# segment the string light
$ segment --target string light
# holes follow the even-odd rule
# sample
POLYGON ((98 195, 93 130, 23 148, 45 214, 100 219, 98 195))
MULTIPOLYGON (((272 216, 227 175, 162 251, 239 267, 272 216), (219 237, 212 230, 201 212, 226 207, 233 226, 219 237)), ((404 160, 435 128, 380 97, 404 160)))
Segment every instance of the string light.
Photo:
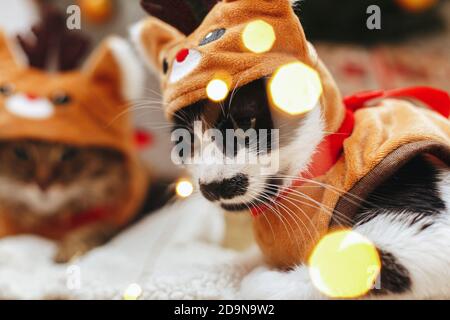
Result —
POLYGON ((229 88, 227 82, 223 80, 219 79, 213 79, 208 84, 206 89, 208 98, 215 102, 219 102, 224 100, 228 96, 229 90, 229 88))
POLYGON ((194 189, 193 185, 190 181, 186 180, 180 180, 176 185, 176 192, 178 196, 182 198, 186 198, 193 194, 194 189))
POLYGON ((244 45, 247 49, 255 53, 262 53, 270 51, 273 46, 275 42, 276 38, 275 32, 272 26, 268 23, 262 20, 256 20, 246 25, 243 32, 242 37, 244 45))
POLYGON ((140 297, 142 293, 142 289, 141 288, 138 284, 134 283, 131 283, 126 289, 123 295, 123 299, 126 300, 136 300, 140 297))
POLYGON ((348 230, 342 230, 330 234, 324 237, 318 244, 314 250, 309 260, 310 275, 314 285, 324 294, 333 298, 355 298, 360 297, 367 293, 373 286, 379 274, 381 267, 379 255, 374 245, 367 239, 354 231, 348 230))
POLYGON ((287 113, 293 115, 299 115, 311 111, 317 104, 322 93, 322 86, 320 78, 317 72, 310 67, 300 62, 294 62, 281 67, 276 71, 269 84, 269 93, 275 106, 287 113))

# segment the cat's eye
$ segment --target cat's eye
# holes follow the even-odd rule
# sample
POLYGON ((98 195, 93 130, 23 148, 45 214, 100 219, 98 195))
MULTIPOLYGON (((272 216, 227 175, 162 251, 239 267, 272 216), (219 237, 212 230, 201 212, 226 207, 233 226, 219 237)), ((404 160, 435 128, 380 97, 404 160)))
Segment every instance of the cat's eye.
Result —
POLYGON ((235 130, 240 129, 241 129, 244 131, 251 129, 255 129, 256 127, 256 118, 252 118, 234 119, 232 116, 231 118, 235 130))
POLYGON ((63 92, 61 92, 56 94, 55 94, 52 99, 52 102, 56 105, 65 105, 69 104, 72 100, 70 96, 67 94, 63 92))
POLYGON ((61 160, 64 161, 69 161, 75 158, 78 154, 78 150, 74 148, 69 148, 65 149, 61 156, 61 160))
POLYGON ((14 86, 10 84, 2 84, 4 85, 0 85, 0 95, 7 96, 8 96, 12 94, 14 90, 14 86))
POLYGON ((162 70, 163 68, 163 73, 166 74, 167 74, 169 67, 167 60, 168 59, 164 59, 163 61, 162 70))
POLYGON ((18 147, 14 148, 14 153, 17 159, 22 160, 24 161, 29 160, 29 156, 27 152, 24 148, 23 148, 18 147))
POLYGON ((221 29, 217 29, 208 33, 200 42, 199 45, 202 46, 206 45, 219 39, 225 34, 226 30, 227 29, 222 28, 221 29))

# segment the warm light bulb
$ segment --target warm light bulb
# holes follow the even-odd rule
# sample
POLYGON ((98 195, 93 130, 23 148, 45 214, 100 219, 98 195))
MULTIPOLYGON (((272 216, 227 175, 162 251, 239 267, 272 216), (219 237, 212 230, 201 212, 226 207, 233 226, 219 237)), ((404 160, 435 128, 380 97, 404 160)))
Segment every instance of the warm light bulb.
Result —
POLYGON ((419 12, 427 10, 437 4, 437 0, 396 0, 398 4, 406 10, 412 12, 419 12))
POLYGON ((275 32, 272 26, 268 23, 262 20, 258 20, 248 23, 243 32, 242 37, 244 45, 247 49, 255 53, 261 53, 268 52, 273 46, 275 42, 276 38, 275 32))
POLYGON ((227 83, 223 80, 219 79, 212 79, 207 86, 206 91, 207 91, 207 95, 212 101, 217 102, 223 101, 228 96, 229 90, 227 83))
POLYGON ((123 295, 123 299, 126 300, 136 300, 140 297, 142 293, 142 289, 141 288, 138 284, 134 283, 131 283, 126 289, 123 295))
POLYGON ((113 4, 111 0, 78 0, 79 5, 83 13, 90 22, 97 23, 104 23, 112 17, 113 13, 113 4))
POLYGON ((310 276, 315 286, 324 294, 333 298, 356 298, 364 295, 371 290, 380 272, 381 264, 378 252, 374 245, 367 239, 361 235, 351 230, 345 230, 332 233, 324 237, 317 245, 309 259, 310 276))
POLYGON ((178 182, 176 186, 176 191, 177 195, 183 198, 186 198, 193 194, 194 189, 193 185, 190 181, 184 180, 182 180, 178 182))
POLYGON ((269 84, 269 93, 275 106, 287 113, 293 115, 299 115, 311 111, 317 104, 322 93, 322 86, 320 78, 316 70, 300 62, 295 62, 283 66, 278 69, 273 76, 269 84))

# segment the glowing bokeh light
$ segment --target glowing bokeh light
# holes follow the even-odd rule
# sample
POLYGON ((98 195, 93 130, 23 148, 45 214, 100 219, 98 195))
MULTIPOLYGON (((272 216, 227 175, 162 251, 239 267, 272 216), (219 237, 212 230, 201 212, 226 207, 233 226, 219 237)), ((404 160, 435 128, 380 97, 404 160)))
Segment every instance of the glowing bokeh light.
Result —
POLYGON ((348 230, 343 230, 328 234, 317 245, 309 259, 310 275, 314 285, 324 294, 333 298, 356 298, 365 295, 373 286, 380 272, 381 266, 379 255, 377 250, 373 244, 367 239, 354 231, 348 230))
POLYGON ((218 102, 223 101, 227 97, 229 92, 229 88, 227 84, 224 80, 218 79, 213 79, 208 84, 206 89, 208 98, 212 100, 213 101, 218 102))
POLYGON ((320 78, 316 70, 300 62, 294 62, 281 67, 276 71, 269 84, 269 93, 275 106, 287 113, 293 115, 299 115, 310 111, 317 105, 323 90, 320 78))
POLYGON ((126 289, 123 295, 123 299, 126 300, 136 300, 140 297, 142 293, 142 289, 141 288, 138 284, 134 283, 131 283, 126 289))
POLYGON ((427 10, 437 4, 437 0, 396 0, 399 5, 406 10, 412 12, 419 12, 427 10))
POLYGON ((193 185, 190 181, 184 180, 180 180, 176 185, 176 192, 179 197, 186 198, 193 194, 194 189, 193 185))
POLYGON ((102 23, 108 20, 112 16, 113 10, 113 3, 109 0, 79 0, 78 2, 83 14, 92 22, 97 23, 102 23))
POLYGON ((243 32, 242 37, 244 45, 247 49, 255 53, 261 53, 268 52, 273 46, 275 42, 276 38, 275 32, 272 26, 268 23, 262 20, 257 20, 247 24, 243 32))

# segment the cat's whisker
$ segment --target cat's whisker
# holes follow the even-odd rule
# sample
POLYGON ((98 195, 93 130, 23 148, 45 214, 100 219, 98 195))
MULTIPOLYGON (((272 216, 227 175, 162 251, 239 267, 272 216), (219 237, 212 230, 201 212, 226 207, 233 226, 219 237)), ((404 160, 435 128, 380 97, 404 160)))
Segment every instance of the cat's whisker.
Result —
MULTIPOLYGON (((299 223, 298 225, 298 221, 300 221, 308 232, 311 239, 313 239, 312 236, 311 232, 306 226, 304 222, 296 215, 294 211, 282 203, 278 202, 275 201, 272 197, 268 196, 267 197, 264 193, 259 196, 269 201, 275 206, 281 206, 291 219, 293 219, 295 223, 298 228, 298 230, 301 229, 299 223)), ((297 206, 292 202, 288 201, 289 202, 294 205, 298 209, 300 209, 304 214, 304 211, 297 206)), ((301 234, 302 238, 302 241, 305 242, 305 240, 303 236, 303 234, 301 234)), ((276 212, 277 212, 282 216, 281 212, 278 211, 278 208, 276 212)), ((299 246, 298 241, 297 244, 298 248, 299 246)), ((273 210, 269 211, 273 213, 273 210)))
MULTIPOLYGON (((288 207, 281 202, 276 202, 274 198, 273 197, 274 194, 267 194, 267 192, 260 194, 259 197, 262 197, 268 201, 269 201, 275 206, 281 206, 288 214, 294 221, 299 229, 300 229, 300 224, 299 226, 298 221, 300 221, 308 232, 311 239, 313 239, 311 232, 307 227, 303 221, 303 220, 298 217, 293 210, 288 207)), ((297 205, 293 202, 289 200, 287 201, 290 203, 298 209, 305 215, 305 212, 297 205)), ((278 210, 278 208, 276 212, 280 212, 278 210)), ((302 237, 303 239, 303 234, 302 237)))
MULTIPOLYGON (((325 210, 325 214, 326 213, 331 216, 336 213, 336 218, 342 218, 347 219, 347 224, 351 224, 351 220, 347 217, 346 217, 341 213, 326 206, 303 193, 302 193, 297 190, 292 190, 290 193, 286 194, 282 193, 278 195, 278 198, 282 200, 283 199, 287 199, 294 200, 302 204, 313 208, 325 210), (293 194, 311 202, 312 202, 312 204, 308 202, 302 202, 297 198, 293 198, 292 195, 293 194)), ((266 183, 268 184, 263 184, 263 185, 268 187, 269 188, 278 188, 279 186, 274 184, 270 184, 266 183)))
MULTIPOLYGON (((347 200, 351 203, 353 204, 360 205, 360 202, 376 207, 378 207, 376 204, 372 203, 365 199, 346 191, 336 187, 329 184, 324 183, 311 179, 307 179, 302 177, 296 176, 286 176, 278 175, 278 177, 274 177, 274 179, 279 179, 283 180, 285 178, 292 178, 292 180, 303 181, 309 183, 315 184, 326 189, 338 194, 343 198, 347 200)), ((299 186, 295 188, 297 188, 301 189, 302 187, 303 186, 299 186)), ((310 187, 309 185, 308 188, 310 187)))
MULTIPOLYGON (((273 211, 277 217, 282 223, 288 235, 289 239, 291 239, 291 234, 288 229, 286 223, 287 221, 287 223, 291 229, 292 232, 294 232, 294 230, 287 219, 281 215, 276 213, 278 211, 274 210, 273 211)), ((275 208, 270 205, 269 206, 270 208, 275 209, 275 208)))

